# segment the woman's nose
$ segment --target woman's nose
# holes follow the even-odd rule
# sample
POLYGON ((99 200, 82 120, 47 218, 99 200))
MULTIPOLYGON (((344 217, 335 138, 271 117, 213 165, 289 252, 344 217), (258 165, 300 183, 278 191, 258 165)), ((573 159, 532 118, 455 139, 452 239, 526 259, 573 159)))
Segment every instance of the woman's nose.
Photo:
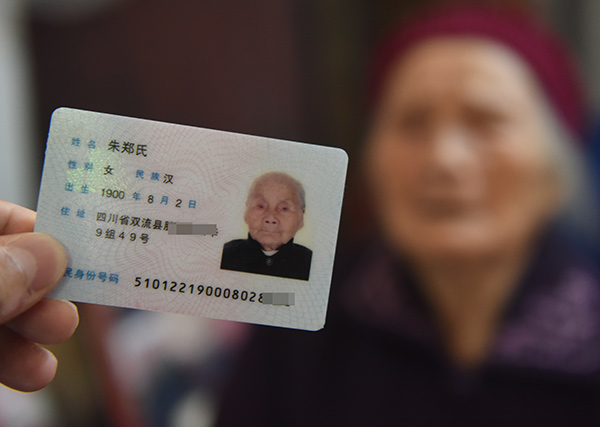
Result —
POLYGON ((266 211, 264 216, 263 221, 268 224, 276 224, 278 223, 278 219, 276 214, 277 213, 271 210, 267 210, 269 211, 266 211))
POLYGON ((440 129, 432 135, 430 143, 430 159, 431 163, 448 171, 461 171, 470 166, 474 159, 474 148, 468 130, 457 126, 440 129))

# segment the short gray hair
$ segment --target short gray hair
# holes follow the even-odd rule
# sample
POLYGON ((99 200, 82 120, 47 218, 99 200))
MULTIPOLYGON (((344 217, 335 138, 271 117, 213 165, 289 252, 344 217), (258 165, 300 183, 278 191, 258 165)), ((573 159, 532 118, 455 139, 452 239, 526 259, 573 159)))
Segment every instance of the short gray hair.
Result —
POLYGON ((266 182, 273 181, 284 184, 294 191, 297 196, 298 203, 302 211, 304 211, 306 206, 305 197, 305 193, 303 185, 296 179, 284 172, 278 171, 263 173, 253 181, 248 192, 246 203, 248 206, 259 186, 266 182))

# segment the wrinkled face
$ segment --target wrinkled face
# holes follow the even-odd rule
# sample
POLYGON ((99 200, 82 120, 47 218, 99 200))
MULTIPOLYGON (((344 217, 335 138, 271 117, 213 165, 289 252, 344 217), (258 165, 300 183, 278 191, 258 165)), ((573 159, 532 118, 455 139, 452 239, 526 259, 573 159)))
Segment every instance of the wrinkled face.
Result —
POLYGON ((286 184, 273 180, 269 180, 259 185, 247 204, 244 218, 249 228, 249 232, 253 239, 259 242, 265 251, 276 250, 282 245, 290 241, 303 226, 303 216, 304 212, 299 205, 298 196, 292 188, 286 184))
POLYGON ((487 41, 469 38, 440 38, 425 42, 415 48, 391 71, 373 121, 367 152, 367 168, 374 199, 384 235, 395 248, 411 257, 452 256, 475 256, 522 248, 531 242, 536 232, 556 208, 559 192, 544 140, 540 97, 530 72, 516 55, 503 47, 487 41))

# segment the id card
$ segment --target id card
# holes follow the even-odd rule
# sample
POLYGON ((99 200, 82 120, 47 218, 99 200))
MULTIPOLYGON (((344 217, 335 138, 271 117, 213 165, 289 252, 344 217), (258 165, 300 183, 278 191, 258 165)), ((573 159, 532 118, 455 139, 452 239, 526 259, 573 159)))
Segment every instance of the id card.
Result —
POLYGON ((74 301, 185 314, 316 331, 324 326, 341 211, 348 156, 340 149, 65 108, 53 112, 48 139, 35 230, 49 234, 65 245, 69 261, 64 278, 49 296, 74 301))

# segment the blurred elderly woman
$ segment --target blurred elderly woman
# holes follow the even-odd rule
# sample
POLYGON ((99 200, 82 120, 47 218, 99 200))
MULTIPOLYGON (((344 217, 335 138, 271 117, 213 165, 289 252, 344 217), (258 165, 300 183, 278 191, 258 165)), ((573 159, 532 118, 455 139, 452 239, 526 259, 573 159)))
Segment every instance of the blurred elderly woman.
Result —
POLYGON ((531 18, 483 8, 460 8, 427 15, 391 36, 377 54, 373 72, 371 127, 365 151, 366 169, 380 238, 363 246, 359 254, 338 263, 327 325, 318 334, 258 327, 224 398, 221 425, 563 425, 600 425, 600 282, 596 267, 578 250, 564 224, 573 223, 590 235, 594 229, 591 207, 585 205, 583 170, 575 142, 582 129, 582 105, 569 58, 559 44, 531 18))

